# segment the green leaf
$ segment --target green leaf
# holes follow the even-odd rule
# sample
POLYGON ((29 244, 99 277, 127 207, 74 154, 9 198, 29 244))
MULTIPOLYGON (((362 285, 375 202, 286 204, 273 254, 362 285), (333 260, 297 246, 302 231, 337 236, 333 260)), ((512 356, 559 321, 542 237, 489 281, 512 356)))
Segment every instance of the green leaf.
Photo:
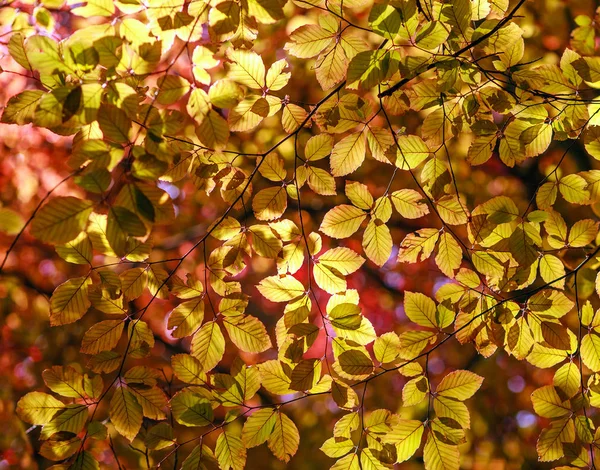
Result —
POLYGON ((210 425, 213 419, 213 411, 210 401, 204 396, 191 390, 184 390, 174 395, 170 402, 172 412, 174 417, 177 422, 185 426, 191 427, 202 426, 206 426, 210 425))
POLYGON ((300 440, 300 436, 297 428, 293 421, 286 415, 278 411, 277 415, 275 425, 272 433, 268 440, 268 447, 278 459, 287 463, 296 453, 298 449, 300 440))

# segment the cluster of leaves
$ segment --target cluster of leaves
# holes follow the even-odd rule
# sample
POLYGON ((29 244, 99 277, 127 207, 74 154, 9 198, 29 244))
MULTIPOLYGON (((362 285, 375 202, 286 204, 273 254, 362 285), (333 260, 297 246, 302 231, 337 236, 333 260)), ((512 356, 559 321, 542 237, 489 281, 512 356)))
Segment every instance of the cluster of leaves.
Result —
POLYGON ((113 440, 124 439, 142 447, 148 466, 178 465, 178 455, 191 443, 181 468, 243 469, 249 449, 265 443, 277 459, 288 463, 298 449, 301 433, 287 411, 288 405, 313 396, 328 396, 344 413, 321 448, 338 469, 382 469, 410 459, 420 449, 427 470, 460 468, 459 446, 466 441, 472 422, 465 402, 481 387, 484 378, 467 370, 453 371, 431 384, 428 358, 450 340, 471 344, 485 358, 500 350, 541 369, 557 367, 553 384, 534 391, 531 404, 540 417, 550 420, 538 439, 537 450, 541 462, 563 460, 564 468, 593 467, 600 438, 591 410, 600 403, 600 323, 591 296, 600 294, 598 213, 600 170, 564 172, 562 164, 573 147, 581 143, 591 158, 600 160, 600 111, 594 90, 600 87, 600 56, 596 56, 596 19, 578 15, 570 44, 552 64, 526 60, 525 35, 516 18, 528 8, 523 0, 400 0, 390 3, 293 1, 168 0, 86 1, 42 0, 39 4, 21 0, 3 8, 2 20, 11 30, 6 47, 17 69, 3 72, 29 76, 31 86, 12 97, 3 110, 2 123, 40 127, 73 139, 67 180, 75 184, 70 194, 44 198, 26 222, 14 210, 2 209, 1 229, 17 233, 0 269, 4 267, 15 244, 26 230, 39 241, 53 245, 59 258, 82 269, 53 291, 49 304, 50 324, 56 328, 82 321, 89 311, 102 318, 84 332, 79 347, 86 364, 57 365, 42 373, 48 392, 32 391, 19 400, 16 411, 22 420, 40 428, 41 456, 59 462, 55 468, 97 469, 96 441, 109 441, 116 467, 121 467, 113 440), (378 333, 348 280, 354 272, 386 266, 393 254, 402 267, 432 259, 447 281, 432 294, 404 291, 403 310, 412 327, 378 333), (475 167, 495 161, 509 168, 526 166, 542 158, 553 144, 567 148, 557 163, 548 168, 525 206, 500 193, 483 201, 463 194, 455 169, 459 161, 475 167), (176 258, 160 258, 165 247, 153 237, 160 226, 177 227, 179 189, 186 184, 224 208, 176 258), (386 409, 364 410, 368 384, 380 376, 401 375, 403 385, 398 414, 386 409), (281 60, 269 60, 275 51, 254 50, 254 40, 280 26, 289 31, 281 60), (149 358, 162 334, 190 349, 171 356, 169 365, 158 370, 149 358), (316 104, 296 100, 292 73, 323 92, 316 104), (366 165, 390 179, 384 190, 349 178, 366 165), (280 305, 280 315, 272 329, 258 312, 252 294, 280 305), (312 228, 306 201, 333 200, 312 228), (161 323, 151 322, 151 305, 176 303, 161 323), (81 28, 59 35, 57 23, 63 15, 80 21, 81 28), (398 220, 412 224, 403 239, 394 239, 391 227, 398 220), (579 208, 589 214, 568 227, 563 215, 579 208), (242 282, 248 270, 260 274, 256 286, 242 282), (453 146, 460 140, 469 144, 461 156, 453 146), (197 428, 190 440, 181 437, 186 427, 197 428), (423 416, 405 417, 412 407, 423 410, 423 416), (393 185, 404 174, 402 188, 393 185))

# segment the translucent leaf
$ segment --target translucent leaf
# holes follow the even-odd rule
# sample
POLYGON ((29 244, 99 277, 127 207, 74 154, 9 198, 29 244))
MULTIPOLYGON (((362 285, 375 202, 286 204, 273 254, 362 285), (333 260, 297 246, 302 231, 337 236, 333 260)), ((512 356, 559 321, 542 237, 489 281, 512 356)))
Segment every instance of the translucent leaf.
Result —
POLYGON ((51 421, 54 416, 61 410, 65 408, 64 404, 52 396, 41 392, 30 392, 20 399, 17 404, 16 409, 17 415, 24 421, 36 425, 43 425, 51 421))
POLYGON ((479 389, 483 381, 483 377, 466 370, 458 370, 450 373, 444 377, 437 387, 436 392, 438 395, 457 399, 463 401, 473 396, 475 392, 479 389))
POLYGON ((215 450, 215 454, 220 467, 223 470, 243 470, 246 462, 246 448, 241 439, 229 432, 225 431, 217 438, 215 450))
POLYGON ((242 432, 242 441, 247 448, 255 447, 267 441, 273 432, 277 421, 277 412, 272 409, 261 409, 250 415, 244 424, 242 432))
POLYGON ((142 413, 142 408, 130 391, 125 387, 121 385, 115 391, 111 400, 109 413, 111 421, 119 433, 130 441, 136 437, 141 427, 143 418, 142 413))
POLYGON ((188 389, 184 389, 174 395, 171 399, 170 403, 173 416, 178 423, 188 427, 200 427, 210 425, 213 419, 213 411, 210 403, 207 398, 200 394, 188 389))
POLYGON ((364 161, 366 152, 366 143, 364 134, 360 132, 356 132, 347 136, 333 146, 330 159, 331 169, 332 176, 343 176, 351 173, 357 170, 364 161))
POLYGON ((54 326, 72 323, 80 319, 87 311, 91 304, 88 298, 88 289, 91 284, 91 279, 87 277, 71 278, 66 281, 55 289, 50 300, 50 323, 54 326))
POLYGON ((221 360, 225 351, 225 340, 219 326, 216 322, 212 321, 205 324, 194 335, 192 339, 191 349, 191 353, 200 363, 204 372, 212 370, 221 360))
POLYGON ((262 322, 253 316, 237 316, 235 317, 229 317, 224 320, 224 325, 229 334, 231 340, 237 347, 246 352, 253 353, 259 353, 268 349, 272 346, 271 341, 262 322))
POLYGON ((57 197, 52 200, 41 208, 34 218, 31 224, 31 232, 35 237, 44 242, 58 244, 62 244, 70 241, 76 238, 85 227, 87 221, 92 211, 92 202, 85 200, 81 200, 70 196, 65 197, 57 197))
POLYGON ((91 327, 85 334, 82 341, 81 352, 88 354, 96 354, 102 351, 109 351, 115 348, 122 334, 124 323, 120 320, 107 320, 98 323, 91 327))

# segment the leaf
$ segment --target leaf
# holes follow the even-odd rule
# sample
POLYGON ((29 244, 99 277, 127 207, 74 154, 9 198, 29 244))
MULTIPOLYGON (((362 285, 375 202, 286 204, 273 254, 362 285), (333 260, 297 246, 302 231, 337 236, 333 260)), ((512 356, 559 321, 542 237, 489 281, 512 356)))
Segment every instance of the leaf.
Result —
POLYGON ((273 276, 262 279, 257 288, 264 297, 273 302, 285 302, 290 301, 306 294, 306 290, 303 284, 292 276, 290 274, 282 277, 278 276, 273 276))
POLYGON ((407 420, 403 419, 393 426, 390 432, 385 434, 384 441, 395 445, 397 454, 396 463, 401 463, 411 458, 420 446, 424 429, 423 423, 416 420, 407 420))
POLYGON ((242 316, 229 317, 224 320, 224 325, 229 334, 231 340, 237 347, 246 352, 253 353, 259 353, 271 348, 272 344, 265 327, 261 321, 252 316, 242 316))
POLYGON ((435 303, 433 300, 423 294, 406 291, 404 299, 404 310, 407 316, 412 322, 425 327, 434 328, 438 329, 437 311, 435 303))
POLYGON ((328 48, 317 60, 316 77, 323 90, 328 90, 343 80, 348 64, 348 60, 342 47, 338 44, 334 44, 333 46, 328 48))
POLYGON ((300 27, 293 31, 290 37, 290 41, 286 43, 284 48, 292 55, 299 58, 309 58, 317 56, 321 52, 328 46, 333 38, 333 34, 320 26, 308 24, 300 27))
POLYGON ((458 243, 451 234, 444 232, 440 237, 438 245, 438 252, 435 259, 437 265, 444 274, 450 278, 454 278, 455 272, 460 266, 462 259, 462 251, 458 243))
POLYGON ((55 366, 51 368, 44 370, 42 374, 45 384, 54 392, 64 397, 81 398, 85 397, 85 392, 83 388, 83 375, 79 374, 73 367, 67 367, 55 366))
POLYGON ((63 433, 78 434, 84 426, 88 417, 88 406, 81 404, 70 404, 60 411, 47 423, 43 426, 40 439, 45 440, 58 433, 63 433))
POLYGON ((131 442, 136 437, 141 427, 143 418, 141 406, 130 391, 121 384, 116 389, 111 400, 109 414, 111 421, 119 433, 131 442))
POLYGON ((320 134, 310 138, 307 142, 305 148, 305 160, 308 162, 313 162, 325 158, 330 154, 333 147, 333 137, 327 134, 320 134))
POLYGON ((393 192, 391 195, 391 199, 394 206, 402 217, 410 219, 416 219, 428 214, 429 210, 424 198, 416 191, 408 189, 404 189, 393 192))
POLYGON ((115 348, 122 334, 124 326, 124 322, 121 320, 105 320, 93 325, 84 335, 81 346, 81 352, 88 354, 97 354, 103 351, 109 351, 115 348))
POLYGON ((344 247, 338 247, 329 250, 319 256, 319 262, 324 264, 331 268, 335 269, 344 275, 349 275, 357 271, 364 263, 364 259, 351 249, 344 247))
POLYGON ((569 233, 568 242, 569 246, 574 247, 583 247, 589 244, 596 238, 598 231, 598 224, 592 220, 588 219, 577 221, 572 227, 569 233))
POLYGON ((196 129, 196 133, 201 142, 209 148, 218 149, 222 148, 226 146, 230 136, 229 126, 223 117, 211 108, 201 121, 199 126, 196 129))
POLYGON ((191 353, 193 357, 197 358, 202 368, 202 372, 206 372, 212 370, 221 360, 225 351, 225 339, 218 324, 214 321, 204 324, 194 335, 192 339, 191 349, 191 353))
POLYGON ((581 343, 581 358, 584 364, 591 370, 595 372, 600 372, 600 337, 594 334, 589 334, 584 336, 581 343))
POLYGON ((52 326, 62 325, 72 323, 80 319, 87 311, 91 304, 88 298, 88 288, 92 281, 87 277, 71 278, 66 281, 55 289, 50 300, 50 322, 52 326))
POLYGON ((20 399, 17 404, 16 409, 17 414, 22 420, 35 425, 43 425, 51 421, 54 416, 60 411, 64 409, 65 405, 60 401, 50 395, 39 392, 30 392, 20 399))
POLYGON ((253 51, 239 50, 230 49, 227 53, 228 58, 232 61, 228 74, 228 77, 239 83, 258 90, 262 89, 265 85, 265 68, 261 57, 253 51))
POLYGON ((379 219, 373 219, 368 224, 365 230, 363 238, 363 247, 368 258, 379 266, 383 266, 388 260, 392 253, 393 243, 390 231, 386 224, 379 219))
POLYGON ((188 354, 177 354, 171 357, 171 363, 175 376, 181 381, 192 384, 204 384, 208 381, 206 375, 204 372, 202 363, 194 357, 188 354))
POLYGON ((393 332, 386 332, 376 339, 373 347, 373 351, 377 360, 382 364, 394 362, 398 358, 401 347, 401 343, 397 334, 393 332))
POLYGON ((274 428, 272 433, 268 440, 268 447, 278 459, 287 463, 296 453, 298 449, 300 440, 300 436, 297 428, 293 421, 286 415, 280 412, 278 412, 274 428))
POLYGON ((196 470, 200 468, 203 468, 203 464, 211 462, 210 463, 216 466, 215 457, 211 449, 207 446, 203 444, 198 444, 192 451, 183 463, 181 469, 182 470, 196 470))
POLYGON ((171 399, 170 403, 173 416, 178 423, 188 427, 200 427, 210 425, 213 419, 213 411, 209 400, 201 394, 193 392, 192 390, 184 389, 174 395, 171 399))
POLYGON ((573 308, 574 303, 558 290, 544 289, 534 294, 529 300, 527 304, 530 310, 538 315, 542 315, 553 318, 560 318, 568 313, 573 308))
POLYGON ((256 217, 259 220, 266 220, 268 221, 277 219, 283 215, 287 207, 287 192, 284 187, 281 186, 277 187, 272 187, 261 190, 253 197, 252 207, 256 217))
POLYGON ((440 440, 433 431, 428 436, 423 452, 423 457, 426 470, 459 470, 459 460, 460 456, 458 446, 449 444, 440 440))
POLYGON ((398 262, 404 262, 413 263, 426 260, 432 253, 439 238, 439 230, 431 228, 426 228, 407 235, 402 242, 398 254, 398 262))
POLYGON ((225 430, 217 439, 215 450, 215 454, 220 467, 223 470, 243 470, 246 462, 246 448, 241 439, 226 431, 225 430))
POLYGON ((483 377, 466 370, 458 370, 450 373, 444 377, 436 389, 436 393, 441 396, 453 398, 463 401, 468 399, 473 396, 475 392, 479 389, 483 381, 483 377))
POLYGON ((353 206, 347 205, 339 205, 327 212, 324 217, 319 230, 333 238, 347 238, 354 234, 358 229, 367 216, 364 211, 353 206))
POLYGON ((349 350, 342 353, 338 358, 339 368, 350 377, 355 378, 359 380, 363 378, 367 377, 373 373, 373 364, 370 358, 363 352, 356 350, 349 350))
POLYGON ((568 418, 553 421, 549 427, 542 430, 537 443, 537 450, 540 461, 544 462, 557 460, 564 456, 563 442, 573 442, 575 438, 575 431, 573 422, 568 418))
POLYGON ((52 200, 41 208, 32 221, 31 226, 31 231, 32 235, 44 242, 56 244, 63 244, 75 239, 84 228, 91 213, 93 205, 90 201, 77 199, 78 198, 67 196, 69 197, 57 197, 52 200))
POLYGON ((536 413, 541 416, 547 418, 557 418, 571 414, 570 404, 561 400, 553 386, 544 386, 534 391, 531 396, 533 406, 536 413))
POLYGON ((204 297, 200 297, 195 299, 184 302, 180 304, 170 313, 167 325, 167 328, 171 330, 171 335, 176 338, 180 338, 191 335, 201 324, 204 318, 204 297))
POLYGON ((242 432, 242 441, 246 448, 250 448, 255 447, 267 441, 273 432, 277 421, 277 412, 271 409, 261 409, 250 415, 244 424, 242 432))
POLYGON ((355 171, 360 167, 364 160, 366 152, 366 143, 363 133, 359 132, 348 135, 334 146, 330 156, 331 172, 333 176, 342 176, 347 175, 355 171))
MULTIPOLYGON (((24 125, 32 122, 35 116, 35 111, 44 93, 40 90, 27 90, 10 98, 2 114, 0 122, 10 124, 24 125)), ((12 35, 11 42, 14 37, 17 35, 12 35)))
POLYGON ((589 198, 589 191, 586 190, 587 184, 586 180, 581 176, 574 174, 570 174, 560 179, 558 187, 563 197, 569 202, 579 204, 585 203, 589 198))
POLYGON ((545 283, 553 282, 552 286, 560 289, 564 287, 565 282, 564 278, 565 274, 565 269, 561 260, 555 256, 550 254, 545 254, 540 258, 539 265, 540 274, 545 283), (556 280, 560 281, 554 282, 556 280))

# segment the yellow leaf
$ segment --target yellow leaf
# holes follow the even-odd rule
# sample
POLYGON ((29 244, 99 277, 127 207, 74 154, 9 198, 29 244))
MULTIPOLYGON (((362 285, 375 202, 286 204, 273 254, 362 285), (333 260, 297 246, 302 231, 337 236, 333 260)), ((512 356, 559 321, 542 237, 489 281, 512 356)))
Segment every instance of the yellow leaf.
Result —
POLYGON ((391 194, 391 199, 394 206, 402 217, 410 219, 415 219, 423 216, 429 214, 429 209, 427 205, 426 200, 423 196, 416 191, 409 189, 401 189, 403 190, 396 191, 391 194))
POLYGON ((228 317, 224 319, 224 325, 229 334, 231 340, 237 347, 246 352, 251 353, 260 353, 270 348, 272 344, 265 327, 261 321, 252 316, 241 316, 228 317))
POLYGON ((284 187, 280 186, 276 186, 261 190, 253 197, 252 207, 256 217, 259 220, 264 220, 268 221, 276 219, 282 216, 287 207, 287 193, 284 187))
POLYGON ((265 87, 265 67, 261 57, 253 51, 245 50, 235 50, 231 49, 226 52, 228 57, 232 62, 228 73, 228 77, 235 81, 251 88, 259 90, 265 87))
POLYGON ((273 302, 287 302, 302 296, 306 294, 306 289, 302 283, 290 275, 282 276, 272 276, 263 279, 257 287, 259 291, 264 297, 273 302))
POLYGON ((324 217, 319 230, 333 238, 348 238, 356 232, 367 215, 364 211, 356 207, 348 205, 339 205, 327 212, 324 217))
POLYGON ((93 325, 84 335, 81 346, 81 352, 88 354, 96 354, 102 351, 108 351, 115 348, 122 334, 124 326, 124 322, 121 320, 105 320, 93 325))
POLYGON ((274 428, 272 433, 268 440, 268 447, 278 459, 288 463, 298 450, 300 440, 300 436, 297 428, 293 421, 286 415, 280 412, 278 412, 274 428))
POLYGON ((74 197, 69 196, 65 197, 57 197, 52 200, 41 208, 32 221, 31 226, 32 235, 44 242, 56 244, 62 244, 70 241, 76 238, 84 228, 91 213, 93 205, 90 201, 78 199, 74 197))
POLYGON ((122 385, 117 387, 111 400, 109 414, 111 421, 119 433, 131 442, 136 437, 141 427, 143 418, 142 413, 142 408, 130 391, 122 385))
POLYGON ((88 298, 88 289, 92 282, 90 278, 86 277, 80 277, 69 279, 55 289, 50 300, 50 322, 52 326, 62 325, 72 323, 80 319, 87 311, 91 304, 88 298))
POLYGON ((393 246, 393 243, 390 231, 386 224, 379 219, 373 219, 368 223, 363 236, 363 247, 368 258, 378 266, 383 266, 388 260, 391 254, 393 246))
POLYGON ((436 390, 436 394, 441 396, 448 397, 463 401, 468 399, 473 396, 475 392, 479 389, 483 381, 483 377, 466 370, 460 370, 452 372, 445 376, 439 384, 436 390))
POLYGON ((459 470, 459 460, 460 456, 458 446, 449 444, 440 440, 434 432, 430 432, 427 439, 423 452, 423 457, 426 470, 459 470))
POLYGON ((225 351, 225 340, 218 324, 214 321, 205 324, 193 335, 191 346, 191 355, 198 359, 202 367, 203 372, 212 370, 221 360, 225 351))
POLYGON ((43 425, 51 421, 54 416, 61 410, 65 408, 64 404, 52 396, 41 392, 30 392, 19 400, 16 407, 16 411, 19 417, 26 422, 36 425, 43 425))
POLYGON ((365 135, 361 132, 357 132, 347 136, 337 143, 333 148, 330 159, 331 169, 332 176, 343 176, 352 173, 358 169, 364 161, 366 152, 365 135))
POLYGON ((242 441, 246 448, 250 448, 255 447, 265 442, 271 435, 274 430, 275 425, 277 421, 277 411, 268 408, 259 410, 254 413, 248 418, 244 424, 242 432, 242 441))
POLYGON ((581 358, 584 364, 591 370, 595 372, 600 372, 600 337, 595 334, 590 333, 583 338, 581 344, 581 358))
POLYGON ((221 469, 226 470, 244 470, 246 459, 246 448, 239 437, 235 436, 230 432, 226 431, 219 435, 216 443, 215 454, 218 462, 221 469))
POLYGON ((454 278, 454 273, 460 266, 462 258, 462 251, 458 243, 450 233, 444 232, 441 236, 437 247, 438 251, 435 260, 437 265, 444 274, 450 278, 454 278))
POLYGON ((545 386, 535 390, 531 396, 533 406, 536 413, 540 416, 547 418, 558 418, 571 414, 571 408, 569 402, 561 399, 553 386, 545 386))

